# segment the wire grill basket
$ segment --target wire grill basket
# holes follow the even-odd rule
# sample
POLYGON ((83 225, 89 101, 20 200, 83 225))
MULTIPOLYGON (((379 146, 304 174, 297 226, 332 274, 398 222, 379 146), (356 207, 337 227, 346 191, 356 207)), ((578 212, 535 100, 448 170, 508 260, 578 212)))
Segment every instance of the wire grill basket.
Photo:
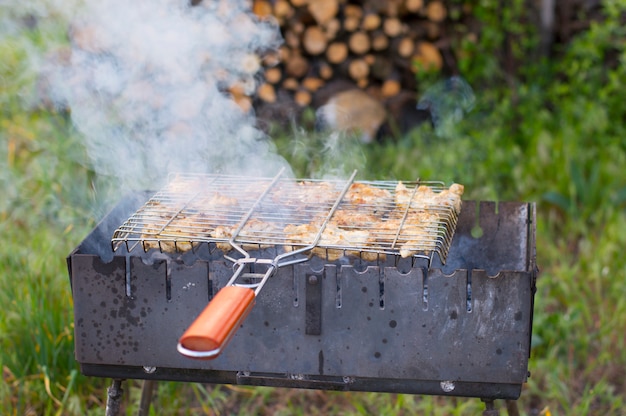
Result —
POLYGON ((430 258, 436 252, 444 263, 460 212, 463 187, 456 184, 447 189, 442 182, 354 181, 356 171, 349 180, 296 180, 278 175, 272 178, 256 178, 228 175, 188 174, 172 174, 166 186, 151 198, 115 231, 112 241, 114 251, 124 244, 129 252, 139 247, 145 251, 156 249, 165 252, 179 252, 193 250, 198 244, 209 243, 227 253, 236 247, 239 251, 272 247, 278 247, 287 252, 309 247, 313 254, 336 258, 346 255, 359 255, 370 260, 382 255, 412 256, 430 258))

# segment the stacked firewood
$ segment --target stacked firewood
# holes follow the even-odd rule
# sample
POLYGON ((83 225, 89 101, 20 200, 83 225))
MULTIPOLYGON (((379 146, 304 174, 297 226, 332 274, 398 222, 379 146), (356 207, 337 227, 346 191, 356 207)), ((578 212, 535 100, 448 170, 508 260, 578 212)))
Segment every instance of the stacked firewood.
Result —
POLYGON ((416 95, 416 71, 440 71, 445 62, 440 46, 448 40, 443 40, 444 22, 448 21, 452 12, 456 17, 464 12, 460 5, 458 10, 452 10, 440 0, 253 0, 253 12, 262 19, 275 19, 280 26, 284 44, 277 52, 264 57, 264 78, 256 93, 260 105, 276 103, 283 97, 290 97, 301 108, 325 101, 316 97, 325 85, 349 82, 383 102, 409 91, 416 95))
MULTIPOLYGON (((415 107, 414 103, 405 106, 405 100, 416 100, 416 74, 420 71, 441 71, 444 66, 453 66, 449 59, 452 41, 445 30, 449 24, 472 12, 461 2, 445 2, 441 0, 252 0, 249 4, 258 19, 277 24, 283 41, 278 47, 270 50, 264 49, 242 55, 236 70, 222 71, 209 79, 217 79, 219 89, 235 101, 245 113, 254 108, 261 122, 290 122, 304 108, 317 108, 334 99, 341 104, 340 112, 358 97, 360 101, 367 99, 375 100, 382 110, 377 112, 374 118, 383 120, 391 116, 401 123, 401 112, 415 107), (367 94, 342 97, 336 95, 348 90, 356 90, 367 94)), ((119 52, 107 49, 107 42, 99 38, 109 36, 108 31, 91 22, 76 21, 68 32, 74 51, 100 56, 116 68, 119 52)), ((233 22, 249 22, 249 9, 228 14, 233 22)), ((213 10, 213 2, 193 0, 191 6, 213 10)), ((367 103, 368 108, 376 108, 375 103, 367 103)), ((220 3, 228 10, 228 1, 220 3)), ((237 30, 237 23, 233 23, 233 30, 237 30)))

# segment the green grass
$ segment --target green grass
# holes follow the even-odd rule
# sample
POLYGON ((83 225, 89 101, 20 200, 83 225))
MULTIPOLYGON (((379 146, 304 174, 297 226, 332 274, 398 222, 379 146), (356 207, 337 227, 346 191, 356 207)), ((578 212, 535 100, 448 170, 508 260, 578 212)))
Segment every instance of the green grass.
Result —
MULTIPOLYGON (((623 122, 626 111, 621 82, 626 78, 625 54, 620 17, 626 10, 619 2, 612 2, 607 23, 593 27, 567 47, 558 63, 535 68, 535 78, 517 81, 516 89, 489 87, 477 76, 470 82, 477 87, 477 105, 468 118, 439 136, 427 125, 395 141, 362 146, 350 138, 339 138, 330 144, 321 135, 286 132, 274 134, 277 148, 292 164, 301 177, 359 169, 361 179, 438 179, 463 182, 467 199, 536 201, 538 205, 537 246, 540 274, 536 298, 530 378, 518 402, 523 414, 621 414, 626 403, 626 382, 623 375, 626 364, 626 234, 626 126, 623 122)), ((61 40, 30 33, 26 38, 0 38, 0 234, 3 243, 0 252, 0 363, 4 377, 0 385, 0 415, 65 415, 102 414, 108 381, 81 376, 73 357, 72 300, 64 257, 86 236, 102 212, 103 196, 95 191, 104 179, 93 176, 79 137, 66 114, 27 105, 36 78, 27 65, 32 55, 61 40)), ((319 415, 414 414, 455 415, 480 413, 484 407, 480 400, 369 393, 345 393, 171 383, 159 383, 151 414, 236 414, 319 415)), ((125 383, 124 407, 129 415, 135 413, 139 404, 140 382, 125 383)))

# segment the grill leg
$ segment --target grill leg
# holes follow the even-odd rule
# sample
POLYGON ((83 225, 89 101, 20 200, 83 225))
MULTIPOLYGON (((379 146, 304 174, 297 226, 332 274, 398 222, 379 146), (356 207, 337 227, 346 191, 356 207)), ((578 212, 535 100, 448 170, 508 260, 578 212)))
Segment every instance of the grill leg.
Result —
POLYGON ((122 384, 123 380, 119 379, 114 379, 111 385, 107 390, 107 401, 106 405, 105 416, 118 416, 120 411, 121 399, 123 393, 122 384))
POLYGON ((138 416, 145 416, 149 415, 149 410, 151 402, 153 391, 156 384, 156 380, 144 380, 143 383, 141 397, 140 405, 138 413, 138 416))
POLYGON ((507 410, 508 416, 518 416, 520 415, 518 407, 517 402, 516 400, 507 400, 506 403, 507 410))
POLYGON ((493 400, 485 399, 483 399, 483 403, 484 402, 486 407, 483 413, 483 416, 499 416, 499 411, 495 408, 493 400))

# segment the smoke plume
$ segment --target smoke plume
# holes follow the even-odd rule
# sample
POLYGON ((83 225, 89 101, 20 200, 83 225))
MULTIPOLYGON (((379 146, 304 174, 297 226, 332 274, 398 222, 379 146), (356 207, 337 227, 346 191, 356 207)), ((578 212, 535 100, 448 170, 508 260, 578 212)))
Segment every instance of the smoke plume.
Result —
POLYGON ((417 106, 417 110, 428 110, 436 133, 440 136, 448 136, 453 137, 457 135, 456 131, 456 127, 461 120, 472 110, 476 102, 476 98, 472 88, 461 76, 453 76, 449 78, 435 83, 428 88, 421 96, 417 106))
POLYGON ((182 171, 188 172, 233 173, 248 175, 274 175, 279 168, 288 166, 274 151, 272 144, 257 127, 254 115, 236 104, 228 90, 235 86, 249 95, 254 91, 261 66, 259 58, 263 53, 277 48, 281 41, 279 29, 270 22, 257 19, 248 8, 249 2, 241 0, 205 1, 194 7, 184 0, 100 0, 86 2, 72 18, 69 33, 72 48, 70 62, 52 71, 53 97, 58 103, 71 109, 72 121, 85 139, 86 148, 96 174, 115 178, 123 188, 152 188, 163 180, 169 172, 182 171))

